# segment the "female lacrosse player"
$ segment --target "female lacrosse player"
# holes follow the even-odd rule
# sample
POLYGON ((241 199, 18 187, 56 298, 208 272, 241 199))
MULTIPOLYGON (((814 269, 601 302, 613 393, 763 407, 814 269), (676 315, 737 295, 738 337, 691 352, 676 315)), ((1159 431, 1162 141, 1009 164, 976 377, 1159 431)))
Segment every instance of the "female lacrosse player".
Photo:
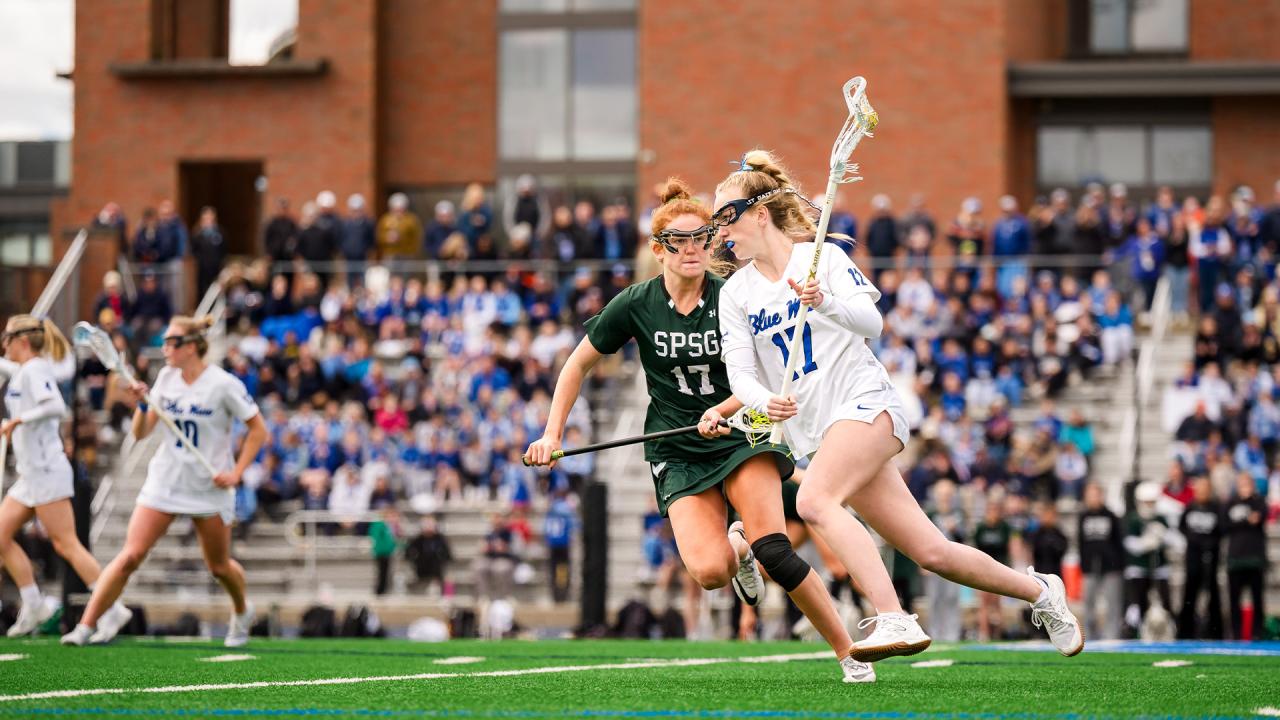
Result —
POLYGON ((222 368, 204 363, 203 357, 208 348, 204 333, 212 323, 209 318, 173 317, 164 334, 163 351, 166 361, 156 380, 153 395, 161 407, 148 407, 145 398, 149 389, 143 382, 135 383, 130 389, 139 404, 133 418, 132 433, 141 441, 157 426, 159 410, 173 419, 193 448, 189 449, 168 434, 148 466, 147 476, 128 527, 124 548, 106 567, 78 625, 62 639, 63 644, 108 643, 130 619, 132 613, 118 606, 107 610, 121 594, 129 578, 178 514, 191 516, 208 567, 230 596, 234 608, 224 645, 235 648, 247 643, 254 605, 246 600, 244 570, 230 555, 230 528, 234 515, 234 489, 269 434, 258 408, 240 381, 222 368), (232 429, 237 419, 249 427, 237 462, 232 459, 232 429), (219 473, 211 478, 191 452, 202 452, 219 473))
POLYGON ((718 299, 722 280, 715 272, 712 250, 714 237, 708 208, 692 199, 683 181, 669 179, 660 207, 653 214, 651 250, 662 267, 661 276, 630 286, 608 303, 600 314, 586 322, 587 335, 569 357, 558 379, 544 436, 529 446, 525 456, 532 464, 551 465, 554 452, 559 449, 566 418, 590 369, 606 354, 617 352, 629 339, 636 338, 651 397, 645 424, 646 433, 697 424, 707 439, 683 435, 645 443, 645 459, 650 463, 660 512, 670 518, 680 556, 690 574, 706 590, 730 583, 745 603, 756 605, 762 585, 756 559, 791 596, 837 653, 847 682, 874 682, 874 669, 848 656, 852 643, 819 576, 792 551, 784 529, 780 477, 791 473, 792 463, 779 447, 766 444, 752 446, 739 435, 720 434, 715 427, 718 420, 742 407, 732 396, 719 354, 718 299), (726 497, 744 518, 726 534, 727 516, 726 497))
POLYGON ((870 561, 880 562, 870 538, 843 506, 847 503, 879 534, 924 568, 957 583, 1033 603, 1033 623, 1045 626, 1056 648, 1066 656, 1083 649, 1082 633, 1067 605, 1062 579, 1029 570, 1024 576, 975 549, 947 540, 917 505, 891 459, 905 447, 909 433, 902 406, 885 370, 865 342, 880 335, 884 324, 875 304, 881 295, 864 274, 837 247, 821 253, 816 278, 800 286, 793 279, 806 276, 814 258, 816 229, 785 169, 767 151, 755 150, 718 186, 713 224, 739 257, 752 260, 725 283, 721 296, 722 353, 735 397, 777 421, 784 421, 786 440, 796 454, 813 457, 797 499, 799 515, 824 538, 869 597, 879 614, 873 634, 857 645, 891 649, 919 631, 913 615, 905 615, 896 598, 878 591, 863 575, 870 561), (776 397, 768 388, 781 386, 792 334, 802 335, 791 397, 776 397), (813 309, 802 329, 794 327, 799 302, 813 309))
POLYGON ((58 387, 53 363, 42 354, 47 352, 56 363, 70 355, 68 342, 52 322, 20 314, 9 319, 1 340, 6 358, 5 369, 12 372, 5 396, 9 418, 0 425, 0 435, 10 440, 17 467, 17 479, 0 506, 0 559, 19 588, 22 604, 18 617, 8 631, 9 638, 32 633, 57 610, 40 594, 28 557, 14 539, 19 529, 34 516, 40 520, 54 547, 89 587, 93 588, 102 569, 93 557, 83 546, 76 534, 70 498, 74 493, 72 471, 58 427, 68 411, 58 387))

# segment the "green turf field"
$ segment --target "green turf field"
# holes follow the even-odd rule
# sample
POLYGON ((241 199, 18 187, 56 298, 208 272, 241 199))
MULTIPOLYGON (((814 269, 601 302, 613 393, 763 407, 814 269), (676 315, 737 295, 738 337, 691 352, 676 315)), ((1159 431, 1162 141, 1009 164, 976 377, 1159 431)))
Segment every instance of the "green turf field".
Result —
POLYGON ((912 720, 980 715, 982 720, 1093 716, 1246 717, 1280 706, 1280 657, 1085 653, 1069 660, 1051 652, 939 647, 912 658, 877 663, 878 684, 843 685, 835 662, 821 655, 822 646, 800 643, 749 644, 622 641, 457 642, 426 644, 387 640, 254 641, 248 648, 231 651, 216 643, 124 639, 111 647, 62 648, 51 637, 0 644, 0 717, 392 717, 845 718, 912 720), (233 653, 253 658, 232 661, 203 661, 233 653), (1174 659, 1191 665, 1155 668, 1152 663, 1174 659))

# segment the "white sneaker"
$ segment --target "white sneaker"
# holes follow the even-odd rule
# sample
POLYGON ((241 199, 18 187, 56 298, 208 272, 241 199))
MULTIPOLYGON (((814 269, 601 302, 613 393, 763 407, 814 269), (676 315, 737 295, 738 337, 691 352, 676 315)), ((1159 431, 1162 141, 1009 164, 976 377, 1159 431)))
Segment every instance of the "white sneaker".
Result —
POLYGON ((126 625, 131 621, 134 613, 122 604, 116 603, 99 618, 96 630, 89 639, 90 644, 105 644, 111 642, 126 625))
POLYGON ((62 636, 60 641, 62 645, 84 646, 90 643, 91 636, 94 634, 94 629, 82 624, 77 624, 72 631, 62 636))
POLYGON ((233 612, 230 618, 228 632, 224 640, 224 647, 234 648, 244 646, 249 642, 251 626, 255 616, 255 610, 252 602, 246 601, 245 612, 237 614, 233 612))
POLYGON ((1080 653, 1084 647, 1084 637, 1078 621, 1068 607, 1064 584, 1057 575, 1036 573, 1033 567, 1027 567, 1028 574, 1046 584, 1048 589, 1041 598, 1032 604, 1032 623, 1037 627, 1044 626, 1052 643, 1062 655, 1070 657, 1080 653))
POLYGON ((850 656, 846 656, 840 660, 840 664, 843 671, 843 683, 874 683, 876 680, 876 675, 873 667, 871 664, 859 661, 850 656))
POLYGON ((58 609, 51 599, 42 597, 39 603, 24 603, 13 625, 7 630, 7 636, 13 638, 30 635, 36 632, 42 624, 51 618, 58 609))
POLYGON ((890 657, 915 655, 930 647, 931 639, 923 630, 917 621, 918 616, 899 613, 885 613, 879 615, 868 617, 858 623, 858 629, 863 629, 874 622, 876 628, 868 637, 854 644, 850 655, 857 660, 870 663, 890 657))
MULTIPOLYGON (((739 561, 739 566, 736 574, 731 580, 734 591, 745 604, 755 606, 759 604, 763 585, 763 579, 756 564, 753 553, 748 549, 747 555, 739 561)), ((745 540, 745 532, 741 521, 736 521, 730 527, 728 531, 730 535, 737 533, 745 540)))

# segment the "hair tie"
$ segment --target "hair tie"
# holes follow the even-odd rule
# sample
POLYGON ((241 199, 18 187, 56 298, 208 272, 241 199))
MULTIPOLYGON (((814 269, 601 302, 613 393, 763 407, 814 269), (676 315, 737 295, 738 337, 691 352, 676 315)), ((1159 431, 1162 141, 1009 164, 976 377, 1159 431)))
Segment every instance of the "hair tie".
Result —
POLYGON ((746 153, 744 153, 739 161, 728 161, 732 164, 738 165, 738 172, 756 171, 758 168, 747 162, 746 157, 746 153))

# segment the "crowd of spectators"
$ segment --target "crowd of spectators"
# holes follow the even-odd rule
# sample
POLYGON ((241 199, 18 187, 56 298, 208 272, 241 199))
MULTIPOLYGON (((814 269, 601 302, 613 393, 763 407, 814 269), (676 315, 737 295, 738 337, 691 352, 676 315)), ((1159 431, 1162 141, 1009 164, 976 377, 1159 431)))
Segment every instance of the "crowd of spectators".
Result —
MULTIPOLYGON (((233 345, 224 362, 261 402, 273 436, 242 495, 242 522, 280 512, 281 504, 355 512, 405 502, 426 509, 467 497, 500 497, 518 505, 537 495, 567 497, 593 472, 591 455, 564 462, 552 473, 530 471, 517 460, 527 440, 540 434, 558 364, 581 335, 581 324, 634 279, 628 264, 645 224, 622 202, 550 206, 531 178, 520 178, 515 197, 496 213, 479 186, 468 187, 458 203, 441 199, 424 223, 403 193, 390 196, 385 214, 375 218, 360 195, 349 196, 343 212, 331 191, 305 203, 298 218, 282 200, 263 230, 264 259, 231 263, 221 272, 233 345), (440 260, 429 275, 403 269, 402 260, 440 260), (470 267, 462 261, 508 260, 470 267)), ((904 473, 916 498, 933 509, 944 484, 965 499, 965 536, 972 538, 989 507, 1020 536, 1039 527, 1046 504, 1080 501, 1091 480, 1096 442, 1088 418, 1078 411, 1059 413, 1054 400, 1069 383, 1131 363, 1135 327, 1145 322, 1158 279, 1168 277, 1175 322, 1198 322, 1194 365, 1182 383, 1204 397, 1204 409, 1186 426, 1194 441, 1179 448, 1179 464, 1186 477, 1210 476, 1219 497, 1229 497, 1237 472, 1249 472, 1265 496, 1280 424, 1272 390, 1280 327, 1280 292, 1274 282, 1276 249, 1280 244, 1280 186, 1275 207, 1260 210, 1247 187, 1222 198, 1177 200, 1167 187, 1143 206, 1118 185, 1090 185, 1075 197, 1060 188, 1022 213, 1016 198, 1005 196, 989 222, 978 199, 966 199, 950 222, 937 219, 918 195, 901 214, 888 196, 876 195, 862 219, 838 202, 830 229, 860 238, 849 254, 875 275, 886 330, 874 347, 905 399, 917 435, 904 473), (1038 417, 1027 426, 1014 426, 1011 407, 1038 401, 1038 417)), ((129 236, 118 208, 107 208, 96 222, 116 228, 138 261, 158 263, 186 253, 213 258, 216 212, 210 208, 190 234, 166 202, 129 236)), ((173 312, 156 280, 145 276, 132 300, 110 276, 97 309, 134 347, 145 346, 173 312)), ((575 410, 565 444, 585 443, 593 435, 585 401, 575 410)))

